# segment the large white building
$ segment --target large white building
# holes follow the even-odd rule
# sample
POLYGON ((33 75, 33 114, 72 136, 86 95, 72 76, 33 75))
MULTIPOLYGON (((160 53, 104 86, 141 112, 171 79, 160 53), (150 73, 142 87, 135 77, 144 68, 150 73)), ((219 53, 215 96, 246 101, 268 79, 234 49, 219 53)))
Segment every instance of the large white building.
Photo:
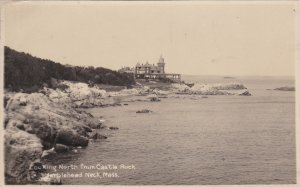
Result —
POLYGON ((147 62, 144 64, 142 64, 138 62, 134 68, 126 67, 121 68, 118 72, 127 73, 133 74, 136 79, 143 79, 152 80, 164 78, 167 78, 177 82, 180 82, 181 78, 181 75, 179 74, 170 74, 165 72, 165 62, 163 57, 161 56, 158 61, 156 65, 155 64, 151 64, 148 62, 147 62))
POLYGON ((134 74, 136 79, 152 79, 167 78, 171 79, 174 81, 180 81, 181 77, 181 75, 179 74, 169 74, 165 72, 165 62, 163 57, 161 56, 158 61, 157 64, 158 65, 152 64, 150 64, 147 62, 144 64, 137 63, 135 67, 135 71, 134 74))

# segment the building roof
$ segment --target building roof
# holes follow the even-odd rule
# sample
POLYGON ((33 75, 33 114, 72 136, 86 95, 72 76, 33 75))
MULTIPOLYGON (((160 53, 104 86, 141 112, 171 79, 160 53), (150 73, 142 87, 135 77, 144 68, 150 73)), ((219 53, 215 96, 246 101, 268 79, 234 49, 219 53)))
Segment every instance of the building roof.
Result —
MULTIPOLYGON (((136 67, 148 67, 155 68, 158 66, 154 64, 149 64, 149 63, 147 60, 145 64, 141 64, 138 62, 137 61, 136 67)), ((161 55, 157 64, 165 64, 164 59, 161 55)))
POLYGON ((144 66, 145 67, 151 67, 151 66, 148 61, 147 61, 144 66))
POLYGON ((158 63, 165 63, 164 61, 164 57, 163 59, 162 54, 159 59, 158 63))

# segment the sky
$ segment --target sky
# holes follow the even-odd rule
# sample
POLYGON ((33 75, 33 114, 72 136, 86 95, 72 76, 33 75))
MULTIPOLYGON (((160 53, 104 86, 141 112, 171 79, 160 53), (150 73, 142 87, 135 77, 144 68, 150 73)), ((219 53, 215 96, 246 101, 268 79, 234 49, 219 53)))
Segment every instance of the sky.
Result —
POLYGON ((222 2, 204 3, 192 1, 193 2, 163 2, 141 3, 135 2, 86 4, 82 3, 51 3, 47 4, 26 2, 8 4, 4 10, 4 44, 16 50, 29 53, 36 56, 65 64, 85 66, 93 66, 109 68, 115 70, 125 66, 133 67, 137 62, 144 63, 157 63, 160 56, 164 57, 166 64, 166 72, 196 75, 224 75, 233 76, 237 75, 282 76, 294 76, 295 68, 295 15, 296 6, 294 2, 278 3, 226 3, 222 2))

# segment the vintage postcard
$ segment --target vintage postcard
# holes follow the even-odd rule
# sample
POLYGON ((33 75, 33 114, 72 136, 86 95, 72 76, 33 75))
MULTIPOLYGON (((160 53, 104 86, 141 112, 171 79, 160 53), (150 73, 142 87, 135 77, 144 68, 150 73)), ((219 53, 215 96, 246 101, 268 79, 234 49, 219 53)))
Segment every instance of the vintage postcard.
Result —
POLYGON ((2 185, 147 185, 282 185, 297 186, 297 156, 299 115, 299 93, 298 36, 298 1, 133 1, 9 1, 1 3, 1 76, 2 111, 1 178, 2 185))

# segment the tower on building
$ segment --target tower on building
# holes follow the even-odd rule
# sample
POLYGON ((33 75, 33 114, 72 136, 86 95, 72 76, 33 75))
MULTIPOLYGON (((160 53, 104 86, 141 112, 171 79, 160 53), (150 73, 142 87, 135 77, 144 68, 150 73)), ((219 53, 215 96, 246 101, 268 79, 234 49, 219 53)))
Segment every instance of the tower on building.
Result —
POLYGON ((165 73, 165 65, 164 58, 161 56, 163 55, 161 55, 157 64, 159 69, 160 69, 160 73, 165 73))

